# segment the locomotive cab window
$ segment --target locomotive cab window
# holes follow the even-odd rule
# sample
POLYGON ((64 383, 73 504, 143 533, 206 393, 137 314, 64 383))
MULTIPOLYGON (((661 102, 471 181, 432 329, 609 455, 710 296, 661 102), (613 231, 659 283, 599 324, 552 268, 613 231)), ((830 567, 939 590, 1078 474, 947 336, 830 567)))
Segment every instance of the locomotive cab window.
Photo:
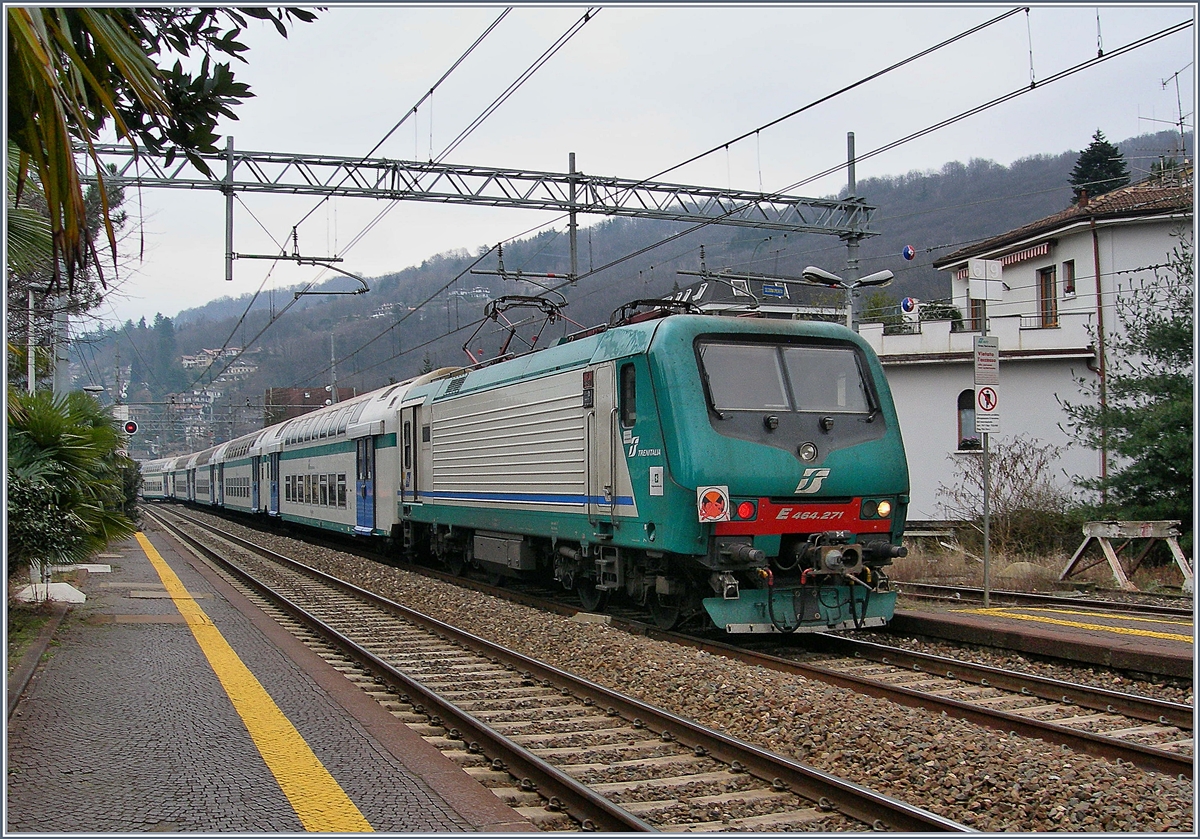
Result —
POLYGON ((846 348, 796 346, 783 348, 783 357, 788 377, 791 383, 797 411, 866 413, 870 411, 868 395, 858 364, 857 354, 846 348))
POLYGON ((871 413, 874 401, 861 367, 858 353, 853 347, 775 344, 737 344, 706 342, 699 345, 701 368, 713 409, 719 413, 730 411, 762 411, 840 413, 871 413))
POLYGON ((636 405, 636 371, 633 364, 625 364, 620 369, 620 406, 621 426, 628 428, 633 427, 636 423, 637 418, 636 405))

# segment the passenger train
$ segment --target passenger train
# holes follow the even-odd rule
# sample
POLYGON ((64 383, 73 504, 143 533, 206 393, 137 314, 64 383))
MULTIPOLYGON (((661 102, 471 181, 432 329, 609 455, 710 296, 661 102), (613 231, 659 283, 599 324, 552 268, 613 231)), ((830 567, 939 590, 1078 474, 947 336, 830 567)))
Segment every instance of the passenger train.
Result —
POLYGON ((860 336, 840 325, 820 322, 675 313, 664 307, 571 336, 529 354, 465 368, 444 368, 277 424, 193 454, 142 463, 144 499, 173 500, 381 540, 410 557, 434 557, 458 574, 473 566, 491 576, 548 579, 576 592, 585 609, 601 610, 614 594, 643 605, 662 628, 707 621, 728 633, 783 633, 878 626, 891 619, 895 600, 884 569, 905 552, 900 542, 909 496, 908 470, 893 402, 879 360, 860 336))

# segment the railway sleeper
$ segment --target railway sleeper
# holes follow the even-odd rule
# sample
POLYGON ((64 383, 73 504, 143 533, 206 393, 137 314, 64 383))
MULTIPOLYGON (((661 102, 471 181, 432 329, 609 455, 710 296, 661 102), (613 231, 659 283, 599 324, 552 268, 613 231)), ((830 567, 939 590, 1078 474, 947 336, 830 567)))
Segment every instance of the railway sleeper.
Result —
MULTIPOLYGON (((543 805, 535 804, 516 806, 506 801, 514 810, 534 824, 542 832, 553 832, 578 831, 580 826, 563 813, 549 810, 543 805)), ((540 802, 537 795, 531 796, 540 802)))
POLYGON ((744 773, 735 773, 724 769, 710 772, 645 779, 612 782, 597 784, 592 787, 596 792, 617 797, 627 793, 647 792, 653 790, 684 788, 697 785, 717 784, 730 786, 747 784, 753 778, 744 773))
POLYGON ((813 808, 805 808, 783 813, 764 814, 737 819, 722 820, 715 822, 697 822, 686 824, 670 824, 671 831, 686 832, 711 832, 741 829, 751 831, 762 828, 796 827, 829 818, 829 814, 813 808))
MULTIPOLYGON (((509 736, 508 739, 520 745, 531 744, 536 744, 540 747, 546 747, 546 741, 552 741, 556 742, 569 737, 578 740, 581 733, 594 734, 597 739, 604 738, 610 743, 617 741, 613 738, 622 738, 626 740, 632 736, 640 736, 638 730, 628 726, 620 727, 591 732, 566 732, 558 734, 539 733, 535 734, 517 734, 509 736)), ((576 744, 573 748, 591 748, 590 743, 583 746, 576 744)))
POLYGON ((655 752, 674 752, 676 748, 673 744, 660 741, 645 740, 631 743, 596 744, 582 748, 577 746, 559 747, 531 748, 530 751, 543 758, 551 761, 555 758, 564 757, 572 757, 582 754, 592 755, 613 754, 651 754, 655 752))
POLYGON ((463 702, 455 704, 462 710, 470 711, 472 715, 484 722, 494 719, 511 720, 560 718, 585 712, 585 707, 576 703, 566 703, 558 705, 549 705, 543 708, 530 708, 486 707, 497 703, 484 703, 463 702))
POLYGON ((554 719, 513 720, 500 721, 491 726, 506 735, 510 732, 525 732, 531 729, 537 729, 548 735, 570 733, 582 733, 601 732, 617 727, 620 721, 603 715, 599 716, 575 717, 565 717, 554 719))
POLYGON ((578 778, 585 775, 600 774, 615 769, 627 767, 643 767, 689 765, 696 765, 700 759, 689 753, 681 753, 648 758, 642 757, 606 762, 557 765, 559 769, 578 778))

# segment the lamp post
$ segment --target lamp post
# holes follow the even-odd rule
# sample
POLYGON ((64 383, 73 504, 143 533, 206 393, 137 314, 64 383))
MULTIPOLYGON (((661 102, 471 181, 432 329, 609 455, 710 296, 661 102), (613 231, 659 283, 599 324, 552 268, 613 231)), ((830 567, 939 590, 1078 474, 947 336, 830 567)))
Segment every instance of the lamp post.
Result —
POLYGON ((809 266, 802 271, 802 278, 804 282, 829 288, 845 290, 847 307, 846 324, 847 328, 852 328, 853 320, 853 297, 854 291, 862 287, 873 286, 884 286, 890 283, 894 275, 890 270, 883 270, 858 279, 846 280, 820 268, 809 266))

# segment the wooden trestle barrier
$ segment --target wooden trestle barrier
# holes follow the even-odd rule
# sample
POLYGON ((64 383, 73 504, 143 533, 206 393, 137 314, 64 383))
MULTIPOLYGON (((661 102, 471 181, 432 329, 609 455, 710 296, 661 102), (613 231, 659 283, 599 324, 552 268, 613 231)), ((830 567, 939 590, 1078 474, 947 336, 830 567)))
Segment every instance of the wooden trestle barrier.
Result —
POLYGON ((1131 591, 1138 591, 1137 587, 1130 580, 1153 546, 1160 540, 1166 542, 1176 563, 1184 576, 1183 591, 1190 593, 1194 591, 1194 579, 1192 569, 1178 544, 1179 520, 1165 521, 1110 521, 1088 522, 1083 525, 1084 540, 1060 575, 1060 581, 1095 566, 1106 559, 1120 588, 1131 591), (1127 571, 1123 566, 1119 555, 1132 544, 1135 540, 1147 540, 1127 571), (1099 545, 1104 557, 1081 567, 1081 561, 1094 539, 1099 545), (1115 551, 1111 543, 1113 539, 1125 540, 1115 551))

